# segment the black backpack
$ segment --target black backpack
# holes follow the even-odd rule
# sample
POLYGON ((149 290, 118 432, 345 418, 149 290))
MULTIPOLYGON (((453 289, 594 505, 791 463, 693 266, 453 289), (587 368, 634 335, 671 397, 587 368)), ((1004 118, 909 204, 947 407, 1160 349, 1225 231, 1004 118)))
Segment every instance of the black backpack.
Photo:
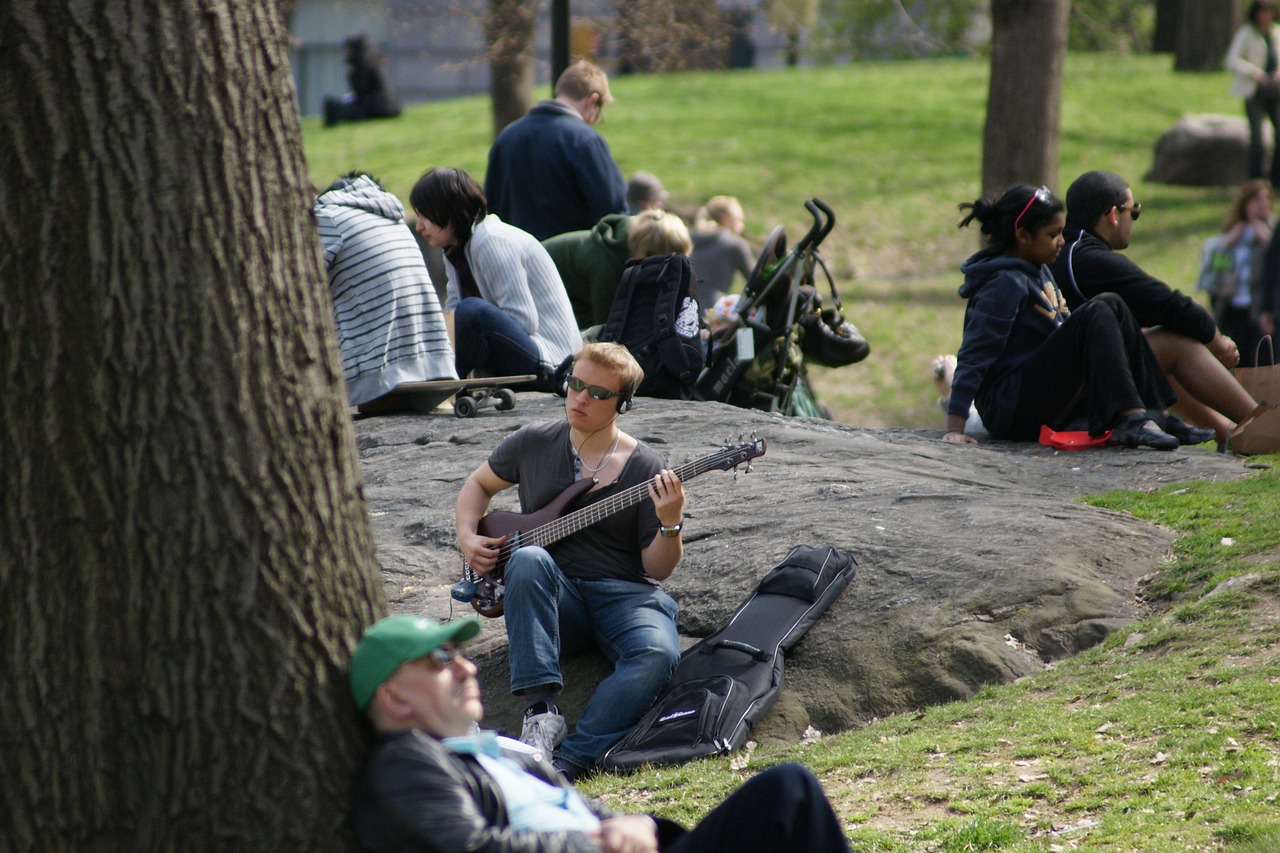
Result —
POLYGON ((663 254, 628 262, 613 300, 608 318, 597 340, 617 342, 627 347, 646 373, 636 395, 672 399, 696 399, 695 384, 704 364, 701 312, 692 291, 694 276, 689 258, 681 254, 663 254))
POLYGON ((853 556, 830 547, 796 546, 765 576, 724 627, 684 652, 675 672, 650 709, 634 728, 600 758, 601 768, 613 771, 633 770, 646 764, 670 765, 736 750, 744 744, 752 727, 774 703, 782 687, 784 654, 792 648, 851 582, 857 569, 853 556))

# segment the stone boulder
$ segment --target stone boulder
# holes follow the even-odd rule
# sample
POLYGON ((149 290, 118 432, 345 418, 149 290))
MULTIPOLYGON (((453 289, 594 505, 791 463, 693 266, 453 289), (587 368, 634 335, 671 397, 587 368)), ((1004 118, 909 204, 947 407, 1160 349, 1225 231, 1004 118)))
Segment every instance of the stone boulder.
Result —
MULTIPOLYGON (((1145 180, 1158 183, 1193 186, 1232 186, 1242 184, 1247 178, 1248 126, 1245 117, 1205 114, 1185 116, 1163 133, 1155 145, 1153 165, 1145 180)), ((1272 142, 1269 125, 1264 126, 1264 148, 1269 159, 1272 142)))
MULTIPOLYGON (((643 399, 621 420, 624 429, 658 449, 674 466, 707 455, 738 435, 765 437, 768 451, 745 473, 710 472, 687 483, 686 557, 665 586, 681 605, 680 630, 689 643, 716 630, 793 544, 829 545, 852 552, 860 565, 851 586, 787 657, 784 696, 755 734, 794 740, 810 724, 825 732, 854 728, 871 718, 970 696, 984 684, 1009 682, 1099 642, 1110 632, 1146 614, 1137 595, 1139 580, 1157 569, 1170 548, 1170 533, 1123 514, 1084 506, 1072 498, 1109 489, 1147 489, 1178 481, 1239 477, 1248 469, 1240 459, 1193 448, 1168 453, 1110 448, 1063 454, 1034 444, 989 443, 976 447, 945 444, 937 431, 867 429, 812 419, 787 418, 718 404, 643 399)), ((465 421, 445 412, 364 419, 355 423, 367 499, 391 611, 447 619, 472 613, 448 595, 463 566, 454 542, 454 503, 462 483, 502 437, 528 421, 563 417, 562 400, 551 395, 521 394, 513 412, 486 411, 465 421)), ((487 620, 473 651, 482 673, 490 726, 518 732, 520 708, 507 691, 506 634, 501 619, 487 620)), ((590 655, 567 661, 564 708, 571 719, 607 670, 602 658, 590 655)), ((496 498, 493 509, 517 509, 512 489, 496 498)))

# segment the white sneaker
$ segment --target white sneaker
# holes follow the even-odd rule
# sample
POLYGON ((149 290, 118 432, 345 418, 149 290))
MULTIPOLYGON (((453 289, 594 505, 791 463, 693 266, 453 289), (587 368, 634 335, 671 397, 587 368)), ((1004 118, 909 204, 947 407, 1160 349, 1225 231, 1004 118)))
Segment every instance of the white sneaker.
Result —
POLYGON ((527 709, 524 717, 520 741, 541 752, 546 759, 550 760, 556 747, 564 740, 567 730, 567 724, 564 717, 555 705, 549 702, 539 702, 527 709))

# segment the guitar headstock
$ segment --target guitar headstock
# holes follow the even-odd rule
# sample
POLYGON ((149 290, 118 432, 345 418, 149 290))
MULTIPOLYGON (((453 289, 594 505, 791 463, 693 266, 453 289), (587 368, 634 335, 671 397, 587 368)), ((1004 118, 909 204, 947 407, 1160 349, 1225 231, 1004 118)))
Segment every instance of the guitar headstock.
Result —
POLYGON ((767 444, 764 438, 754 437, 749 441, 734 443, 726 443, 718 453, 712 455, 708 461, 710 467, 722 470, 728 470, 736 467, 744 463, 748 463, 747 470, 750 471, 750 460, 760 457, 766 452, 767 444))

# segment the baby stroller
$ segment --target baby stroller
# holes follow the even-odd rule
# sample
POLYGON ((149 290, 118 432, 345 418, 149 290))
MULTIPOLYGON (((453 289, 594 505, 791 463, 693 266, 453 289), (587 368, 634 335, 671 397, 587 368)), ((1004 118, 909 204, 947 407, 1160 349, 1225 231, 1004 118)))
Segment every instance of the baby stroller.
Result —
POLYGON ((853 324, 845 320, 834 282, 818 248, 835 224, 834 211, 816 197, 804 203, 814 222, 805 236, 788 253, 784 228, 780 225, 771 233, 732 312, 713 320, 709 352, 696 386, 703 399, 788 415, 830 418, 830 411, 815 399, 808 380, 807 360, 834 368, 859 362, 869 355, 869 345, 853 324), (813 281, 817 268, 823 271, 830 292, 831 306, 825 308, 813 281))

